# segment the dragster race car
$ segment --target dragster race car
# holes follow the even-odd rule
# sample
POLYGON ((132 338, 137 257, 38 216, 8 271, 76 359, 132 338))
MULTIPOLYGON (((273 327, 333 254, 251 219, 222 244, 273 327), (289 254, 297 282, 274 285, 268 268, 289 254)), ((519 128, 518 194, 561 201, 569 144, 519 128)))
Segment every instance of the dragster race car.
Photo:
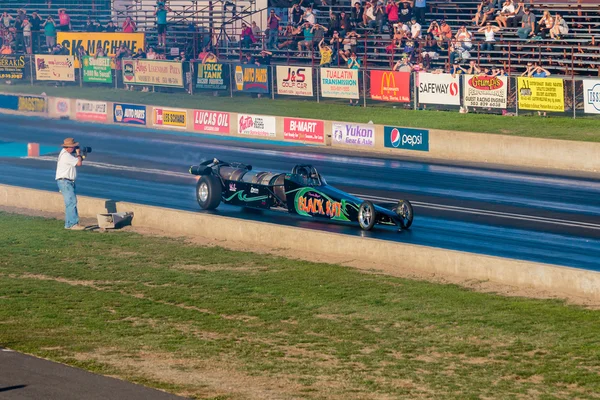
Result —
POLYGON ((407 229, 411 226, 413 219, 413 211, 411 203, 407 200, 399 200, 397 204, 391 204, 388 209, 382 205, 376 205, 369 201, 364 201, 329 185, 312 165, 295 165, 290 173, 256 172, 252 170, 252 166, 239 163, 221 161, 215 158, 190 167, 189 172, 199 177, 196 189, 196 195, 198 203, 202 209, 209 210, 217 208, 221 202, 228 204, 257 209, 283 209, 291 213, 303 216, 328 220, 352 222, 357 220, 362 230, 371 230, 375 224, 398 226, 398 230, 407 229))

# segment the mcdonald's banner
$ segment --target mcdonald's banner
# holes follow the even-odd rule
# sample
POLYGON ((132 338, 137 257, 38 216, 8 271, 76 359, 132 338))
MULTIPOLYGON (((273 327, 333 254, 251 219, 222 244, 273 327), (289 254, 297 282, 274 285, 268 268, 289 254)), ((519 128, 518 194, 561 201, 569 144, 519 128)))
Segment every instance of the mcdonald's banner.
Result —
POLYGON ((68 81, 75 82, 75 73, 74 58, 73 56, 59 55, 35 55, 35 60, 36 80, 52 81, 68 81))
POLYGON ((321 68, 320 70, 321 74, 321 93, 323 97, 341 98, 350 99, 359 99, 359 92, 358 81, 359 71, 355 69, 322 68, 321 68))
POLYGON ((565 103, 564 100, 564 89, 563 80, 558 78, 540 78, 518 77, 518 109, 529 110, 560 112, 564 112, 565 103))
POLYGON ((408 72, 382 71, 378 70, 370 71, 370 86, 371 98, 375 100, 406 103, 410 102, 410 73, 408 72))
POLYGON ((313 97, 313 84, 312 67, 276 66, 277 78, 277 93, 281 95, 308 96, 313 97))
POLYGON ((27 62, 27 58, 23 55, 0 55, 0 79, 13 80, 20 80, 25 78, 27 74, 26 70, 27 62))
POLYGON ((464 105, 472 107, 498 108, 505 109, 507 105, 507 96, 508 78, 504 76, 472 75, 464 75, 463 82, 463 87, 464 105))
MULTIPOLYGON (((96 50, 100 47, 104 49, 107 56, 115 56, 122 43, 127 47, 132 54, 140 48, 145 49, 145 33, 131 33, 79 32, 57 32, 57 42, 68 49, 70 54, 74 56, 77 48, 82 45, 88 54, 92 56, 96 54, 96 50)), ((75 59, 76 63, 75 67, 79 68, 79 61, 75 59)))
POLYGON ((177 61, 170 61, 138 59, 133 60, 130 59, 122 61, 123 83, 128 84, 154 86, 163 86, 184 88, 182 63, 177 61))
POLYGON ((235 65, 235 82, 236 90, 251 93, 269 93, 269 79, 268 68, 267 66, 247 65, 235 65))

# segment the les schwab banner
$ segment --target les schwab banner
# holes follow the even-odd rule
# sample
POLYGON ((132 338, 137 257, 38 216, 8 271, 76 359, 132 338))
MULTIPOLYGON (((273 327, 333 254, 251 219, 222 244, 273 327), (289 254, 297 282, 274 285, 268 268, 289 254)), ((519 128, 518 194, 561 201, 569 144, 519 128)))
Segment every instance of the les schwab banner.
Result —
POLYGON ((75 74, 74 57, 72 56, 58 55, 35 55, 35 60, 36 80, 51 81, 68 81, 75 82, 75 74))
POLYGON ((159 108, 155 107, 153 110, 153 125, 161 127, 170 127, 184 129, 187 127, 187 110, 164 108, 159 108))
POLYGON ((123 60, 122 70, 124 83, 128 84, 154 86, 163 86, 184 88, 182 63, 175 61, 162 61, 137 59, 135 60, 123 60))
POLYGON ((538 78, 518 77, 518 109, 529 110, 560 112, 564 112, 565 103, 564 100, 564 88, 562 79, 554 78, 538 78))
POLYGON ((472 107, 498 108, 505 109, 507 105, 507 94, 508 78, 504 76, 470 75, 465 75, 463 81, 464 105, 472 107))
POLYGON ((410 102, 410 72, 380 71, 374 70, 370 72, 370 84, 371 98, 375 100, 406 103, 410 102))
POLYGON ((313 83, 312 68, 302 67, 277 66, 276 70, 277 74, 277 93, 281 95, 307 96, 312 98, 313 94, 313 83))
POLYGON ((358 70, 353 69, 321 68, 321 95, 325 97, 351 99, 359 99, 358 78, 358 70))
MULTIPOLYGON (((57 32, 57 42, 68 49, 71 55, 75 56, 77 47, 82 46, 90 56, 96 55, 96 49, 102 47, 105 51, 107 56, 114 57, 123 43, 133 55, 140 48, 145 49, 145 33, 110 33, 96 32, 92 33, 86 32, 57 32)), ((78 60, 76 60, 76 68, 80 68, 78 60)))

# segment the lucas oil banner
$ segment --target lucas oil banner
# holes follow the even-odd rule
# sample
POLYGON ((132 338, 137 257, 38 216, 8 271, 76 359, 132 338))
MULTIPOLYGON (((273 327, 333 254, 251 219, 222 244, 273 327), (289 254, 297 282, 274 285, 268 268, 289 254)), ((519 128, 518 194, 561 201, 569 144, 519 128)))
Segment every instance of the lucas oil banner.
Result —
POLYGON ((227 90, 229 87, 229 67, 227 64, 215 63, 209 63, 203 64, 199 63, 194 65, 197 72, 196 87, 197 89, 210 90, 227 90))
POLYGON ((276 66, 277 78, 277 93, 281 95, 308 96, 313 96, 313 83, 312 68, 308 67, 304 67, 276 66))
POLYGON ((498 108, 505 109, 507 105, 507 90, 508 78, 504 76, 470 75, 465 75, 463 78, 464 105, 471 107, 498 108))
POLYGON ((252 93, 269 93, 269 80, 268 67, 264 66, 248 65, 235 65, 235 76, 236 90, 252 93))

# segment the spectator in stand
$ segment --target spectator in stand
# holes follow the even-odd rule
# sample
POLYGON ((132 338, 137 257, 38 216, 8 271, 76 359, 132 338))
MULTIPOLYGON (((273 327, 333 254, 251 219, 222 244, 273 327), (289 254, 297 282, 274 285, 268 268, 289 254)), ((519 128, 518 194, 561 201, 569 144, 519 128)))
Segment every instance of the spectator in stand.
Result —
POLYGON ((425 43, 421 54, 423 57, 424 63, 428 68, 430 65, 430 60, 437 60, 442 50, 438 45, 435 37, 430 33, 425 36, 426 38, 425 43))
POLYGON ((98 46, 96 49, 95 55, 94 56, 95 58, 102 57, 106 57, 106 53, 103 47, 102 46, 98 46))
POLYGON ((521 26, 517 32, 518 36, 522 39, 526 39, 530 36, 532 36, 535 29, 536 23, 536 18, 529 7, 526 7, 524 11, 523 17, 521 21, 521 26))
POLYGON ((290 18, 291 24, 295 27, 299 26, 301 23, 303 12, 298 3, 295 3, 291 9, 290 14, 290 18))
POLYGON ((286 48, 293 49, 297 48, 297 42, 299 41, 296 36, 301 35, 302 31, 300 27, 295 27, 291 25, 288 25, 285 30, 284 35, 285 40, 277 46, 279 50, 286 48))
POLYGON ((25 9, 20 9, 15 20, 15 44, 14 42, 16 52, 20 54, 22 46, 24 50, 23 26, 23 22, 26 17, 25 9))
POLYGON ((31 24, 27 16, 26 15, 22 23, 23 32, 24 44, 25 51, 28 55, 32 53, 32 39, 31 24))
POLYGON ((312 40, 313 44, 318 45, 324 37, 325 36, 326 28, 323 26, 318 24, 314 24, 311 29, 313 36, 312 40))
POLYGON ((354 28, 359 27, 363 27, 363 18, 364 10, 360 2, 355 2, 353 8, 352 6, 351 15, 351 23, 354 28))
POLYGON ((461 75, 467 73, 467 70, 463 67, 461 66, 459 61, 457 60, 456 60, 451 64, 450 73, 451 73, 453 78, 457 77, 455 76, 457 75, 461 75))
POLYGON ((436 39, 441 37, 441 29, 436 20, 432 21, 427 31, 427 34, 432 36, 433 38, 437 38, 436 39))
POLYGON ((536 62, 533 66, 530 62, 529 64, 528 62, 526 71, 521 74, 521 76, 524 76, 536 78, 544 78, 550 76, 551 74, 549 71, 537 63, 536 62))
POLYGON ((353 30, 347 34, 343 41, 344 49, 345 50, 349 50, 351 53, 356 51, 358 43, 358 38, 362 37, 355 31, 353 30))
POLYGON ((495 9, 493 5, 493 0, 482 0, 477 9, 476 16, 471 20, 478 26, 483 26, 487 21, 492 19, 495 9))
POLYGON ((365 5, 363 16, 363 26, 368 29, 373 30, 377 28, 377 22, 375 14, 375 9, 371 3, 367 2, 365 5))
POLYGON ((303 46, 305 48, 307 52, 312 50, 313 46, 313 32, 312 27, 310 23, 307 22, 302 26, 303 30, 303 35, 304 39, 302 41, 298 42, 298 51, 300 56, 302 56, 302 50, 303 46))
POLYGON ((406 2, 403 2, 400 7, 398 12, 399 18, 399 22, 401 22, 405 24, 408 24, 413 16, 413 11, 410 3, 406 2))
POLYGON ((324 37, 319 43, 319 50, 321 58, 320 63, 320 67, 323 67, 327 68, 331 67, 332 58, 333 52, 331 48, 325 44, 324 43, 324 37))
POLYGON ((209 47, 204 47, 202 52, 198 55, 198 59, 200 60, 202 64, 211 63, 216 63, 218 62, 218 58, 214 53, 210 51, 209 47))
POLYGON ((54 20, 52 16, 48 16, 46 21, 42 25, 44 32, 46 40, 46 45, 50 52, 56 43, 56 26, 54 20))
POLYGON ((524 0, 519 0, 516 8, 514 17, 509 20, 509 26, 513 28, 515 28, 519 27, 525 14, 525 7, 524 0))
POLYGON ((7 29, 11 27, 11 24, 15 19, 5 11, 4 11, 2 15, 2 23, 3 27, 7 29))
POLYGON ((166 5, 164 1, 159 0, 156 4, 156 9, 154 13, 157 19, 158 43, 158 45, 162 47, 166 46, 167 19, 168 12, 172 12, 172 9, 166 5))
POLYGON ((88 54, 84 47, 81 45, 79 45, 74 53, 74 55, 81 63, 82 58, 89 55, 88 54))
POLYGON ((350 18, 343 10, 340 14, 340 29, 339 33, 343 38, 346 34, 346 33, 351 31, 352 30, 350 18))
POLYGON ((277 15, 273 9, 270 12, 269 20, 267 21, 268 25, 268 43, 267 47, 273 49, 277 49, 277 45, 279 32, 279 25, 281 18, 277 15))
POLYGON ((445 40, 451 40, 453 36, 452 30, 450 26, 447 24, 445 20, 442 20, 441 23, 440 27, 441 35, 445 40))
POLYGON ((252 45, 257 42, 256 38, 254 37, 252 29, 244 23, 242 23, 241 42, 242 49, 243 48, 248 48, 252 45))
POLYGON ((107 24, 107 26, 105 28, 105 32, 113 33, 116 32, 116 28, 113 21, 109 21, 107 24))
POLYGON ((338 16, 332 11, 331 10, 329 14, 328 27, 328 31, 330 32, 339 31, 340 27, 340 21, 338 16))
POLYGON ((93 23, 94 31, 97 32, 103 32, 104 30, 104 28, 98 19, 95 19, 93 23))
POLYGON ((534 39, 537 40, 545 38, 547 34, 554 25, 554 20, 548 10, 545 10, 542 17, 536 26, 534 33, 534 39))
POLYGON ((331 39, 330 42, 331 47, 335 50, 335 55, 342 48, 343 44, 343 39, 337 31, 334 31, 331 39))
POLYGON ((414 0, 414 4, 413 11, 414 15, 419 23, 419 24, 423 24, 425 23, 425 19, 427 4, 427 0, 414 0))
POLYGON ((43 21, 39 15, 37 11, 34 11, 30 19, 32 36, 32 51, 36 53, 40 51, 40 34, 41 28, 43 21))
POLYGON ((316 19, 315 15, 311 6, 310 6, 306 8, 302 18, 303 18, 304 21, 309 23, 310 25, 314 25, 316 21, 316 19))
POLYGON ((244 56, 244 58, 242 60, 242 64, 255 64, 255 57, 253 56, 249 53, 245 53, 244 56))
POLYGON ((465 25, 462 25, 459 29, 455 36, 455 38, 457 41, 459 46, 465 50, 469 51, 472 47, 472 36, 471 32, 467 30, 465 25))
POLYGON ((510 22, 510 19, 514 18, 515 14, 515 8, 512 0, 507 0, 504 4, 503 8, 495 19, 499 27, 507 27, 508 22, 510 22))
POLYGON ((146 59, 147 57, 147 53, 144 52, 143 48, 138 48, 137 52, 134 54, 132 56, 133 59, 146 59))
MULTIPOLYGON (((157 54, 154 49, 153 47, 149 47, 147 52, 146 55, 146 59, 153 60, 157 59, 157 54)), ((204 64, 204 60, 203 58, 203 62, 204 64)))
POLYGON ((125 33, 134 33, 136 30, 136 25, 135 23, 130 16, 127 16, 122 26, 122 32, 125 33))
POLYGON ((91 17, 88 16, 86 22, 84 29, 85 32, 95 32, 95 28, 93 23, 91 17))
POLYGON ((375 9, 377 32, 378 34, 382 34, 383 30, 383 28, 387 23, 387 14, 382 0, 378 0, 375 9))
POLYGON ((483 44, 481 44, 481 51, 493 51, 494 49, 495 35, 501 28, 494 26, 492 26, 490 22, 487 22, 485 27, 480 28, 478 31, 480 33, 484 33, 485 37, 485 40, 483 44))
MULTIPOLYGON (((345 52, 340 51, 339 56, 346 62, 349 69, 353 69, 358 70, 361 66, 360 62, 357 58, 357 57, 356 53, 352 52, 350 53, 350 57, 347 56, 345 52)), ((356 103, 353 104, 353 100, 351 98, 350 101, 349 105, 351 106, 355 105, 358 106, 359 104, 359 100, 356 100, 356 103)))
POLYGON ((561 15, 557 14, 555 15, 554 24, 553 26, 550 30, 550 37, 553 39, 561 39, 561 37, 568 34, 569 30, 567 23, 562 17, 561 15))
POLYGON ((255 21, 252 21, 251 24, 251 28, 253 36, 257 39, 257 42, 260 41, 263 36, 263 33, 260 27, 258 26, 257 25, 255 21))
POLYGON ((404 54, 403 54, 400 59, 396 62, 392 69, 393 71, 406 72, 411 72, 412 70, 408 57, 404 54))
POLYGON ((482 71, 479 65, 477 65, 476 61, 472 60, 469 63, 469 67, 467 71, 467 74, 481 74, 482 71))
POLYGON ((389 27, 390 35, 391 36, 392 36, 394 31, 393 28, 394 24, 397 24, 399 20, 399 9, 397 4, 392 0, 388 0, 386 7, 387 18, 389 27))
POLYGON ((421 39, 422 37, 422 28, 420 24, 417 21, 416 17, 412 17, 410 26, 411 38, 414 39, 421 39))
POLYGON ((66 9, 62 8, 58 10, 59 24, 59 25, 58 29, 63 32, 67 32, 71 30, 72 29, 71 24, 70 16, 67 14, 66 9))
POLYGON ((255 61, 257 65, 263 65, 267 66, 271 64, 272 55, 273 53, 267 50, 261 50, 257 57, 255 57, 255 61))

